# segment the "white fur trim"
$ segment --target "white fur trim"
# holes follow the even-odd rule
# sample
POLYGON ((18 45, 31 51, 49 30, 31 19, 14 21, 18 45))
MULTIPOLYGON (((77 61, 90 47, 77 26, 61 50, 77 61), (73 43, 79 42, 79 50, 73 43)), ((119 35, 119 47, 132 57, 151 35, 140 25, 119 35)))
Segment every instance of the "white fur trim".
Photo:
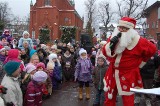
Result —
POLYGON ((119 95, 128 95, 128 96, 133 94, 135 93, 131 92, 122 91, 122 87, 120 83, 119 72, 120 71, 116 69, 115 72, 115 78, 118 91, 119 95))
POLYGON ((123 26, 127 28, 134 28, 135 25, 133 23, 121 20, 119 20, 119 25, 117 26, 123 26))
POLYGON ((135 35, 135 36, 132 42, 127 48, 129 50, 131 50, 138 44, 140 37, 139 35, 135 35))
POLYGON ((104 86, 103 90, 106 92, 108 91, 107 82, 106 84, 105 77, 103 80, 104 86))
POLYGON ((113 94, 108 93, 108 99, 112 99, 113 98, 113 94))
POLYGON ((111 51, 109 45, 110 45, 110 41, 107 45, 106 43, 105 49, 107 54, 107 56, 112 57, 114 57, 116 54, 111 55, 111 51))
MULTIPOLYGON (((122 87, 120 83, 119 72, 120 71, 116 69, 115 72, 115 78, 118 91, 119 95, 132 95, 134 93, 123 91, 122 92, 122 87)), ((120 59, 121 61, 122 54, 118 54, 120 55, 117 55, 115 62, 114 66, 115 64, 115 67, 119 67, 120 59)))
POLYGON ((140 65, 139 64, 139 68, 141 68, 147 63, 142 61, 140 65))

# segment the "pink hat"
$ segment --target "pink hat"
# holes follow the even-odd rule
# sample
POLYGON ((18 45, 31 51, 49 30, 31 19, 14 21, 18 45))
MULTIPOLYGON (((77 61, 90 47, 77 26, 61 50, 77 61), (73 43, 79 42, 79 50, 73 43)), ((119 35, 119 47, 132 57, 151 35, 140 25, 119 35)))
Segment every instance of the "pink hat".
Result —
POLYGON ((117 26, 123 26, 127 28, 135 28, 136 22, 137 21, 133 18, 128 17, 124 17, 119 20, 119 25, 117 26))
POLYGON ((46 72, 42 71, 37 71, 33 76, 33 80, 37 82, 45 82, 47 78, 48 77, 46 72))
POLYGON ((0 46, 0 52, 4 50, 6 49, 1 45, 0 46))
POLYGON ((28 73, 30 73, 35 70, 36 70, 36 67, 32 64, 29 63, 25 68, 24 71, 28 73))
POLYGON ((41 62, 37 64, 36 67, 37 68, 42 67, 44 71, 45 68, 45 64, 41 62))

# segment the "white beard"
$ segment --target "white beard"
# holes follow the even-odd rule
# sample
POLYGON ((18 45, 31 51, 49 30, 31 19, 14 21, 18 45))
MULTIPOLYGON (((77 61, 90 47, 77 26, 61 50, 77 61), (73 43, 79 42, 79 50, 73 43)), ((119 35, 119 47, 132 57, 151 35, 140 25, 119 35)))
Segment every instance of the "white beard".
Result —
MULTIPOLYGON (((132 42, 135 36, 139 34, 138 33, 137 31, 133 29, 130 29, 126 32, 122 32, 122 34, 118 44, 115 51, 115 54, 119 54, 123 52, 132 42)), ((118 36, 116 35, 120 32, 117 27, 114 31, 112 36, 118 36)))

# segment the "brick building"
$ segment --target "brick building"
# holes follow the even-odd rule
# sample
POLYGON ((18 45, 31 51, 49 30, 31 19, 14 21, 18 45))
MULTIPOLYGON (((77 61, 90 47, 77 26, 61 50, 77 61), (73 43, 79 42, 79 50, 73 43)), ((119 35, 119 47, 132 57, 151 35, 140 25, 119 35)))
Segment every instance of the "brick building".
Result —
POLYGON ((53 41, 54 40, 61 37, 62 31, 59 29, 63 26, 77 27, 76 28, 76 40, 79 40, 79 35, 83 27, 83 20, 79 15, 75 9, 75 5, 74 0, 36 0, 36 2, 33 6, 32 0, 31 0, 30 9, 30 31, 29 31, 33 38, 38 38, 39 34, 39 29, 43 27, 43 26, 47 26, 49 28, 50 32, 50 37, 53 41))
POLYGON ((160 35, 160 1, 156 1, 156 2, 147 8, 144 13, 146 14, 144 14, 147 19, 147 22, 145 23, 146 29, 146 35, 150 35, 154 37, 156 40, 158 35, 159 37, 160 35))

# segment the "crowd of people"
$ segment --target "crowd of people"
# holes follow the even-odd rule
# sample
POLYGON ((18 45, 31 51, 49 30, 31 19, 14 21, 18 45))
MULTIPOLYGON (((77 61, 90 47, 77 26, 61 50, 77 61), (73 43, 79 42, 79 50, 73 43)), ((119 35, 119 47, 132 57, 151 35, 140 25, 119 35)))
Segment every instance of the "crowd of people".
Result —
MULTIPOLYGON (((83 49, 78 41, 75 45, 69 43, 67 44, 58 40, 57 42, 50 46, 43 44, 38 43, 37 45, 33 45, 32 39, 30 38, 30 34, 26 31, 23 32, 23 37, 18 41, 9 34, 9 30, 5 30, 0 40, 0 83, 1 81, 0 91, 2 94, 0 100, 0 104, 2 100, 3 101, 0 105, 4 104, 8 106, 42 106, 42 101, 50 97, 54 92, 52 91, 60 89, 60 85, 66 82, 73 81, 78 82, 79 86, 78 97, 81 101, 83 98, 83 90, 85 86, 86 99, 89 100, 90 98, 90 83, 94 83, 96 91, 96 96, 94 101, 93 106, 115 106, 117 94, 122 95, 123 101, 124 106, 132 106, 136 103, 138 103, 136 99, 134 101, 134 95, 130 92, 130 88, 142 88, 142 87, 146 88, 159 87, 160 75, 160 59, 158 54, 156 51, 156 44, 155 40, 151 39, 146 39, 138 36, 134 29, 135 25, 135 20, 131 18, 122 18, 119 23, 119 26, 115 30, 110 38, 106 41, 102 41, 98 44, 92 47, 91 51, 87 52, 84 48, 83 49), (141 67, 138 67, 143 60, 147 63, 141 67)), ((148 100, 149 96, 145 96, 148 100)), ((159 95, 155 98, 159 99, 159 95)))

